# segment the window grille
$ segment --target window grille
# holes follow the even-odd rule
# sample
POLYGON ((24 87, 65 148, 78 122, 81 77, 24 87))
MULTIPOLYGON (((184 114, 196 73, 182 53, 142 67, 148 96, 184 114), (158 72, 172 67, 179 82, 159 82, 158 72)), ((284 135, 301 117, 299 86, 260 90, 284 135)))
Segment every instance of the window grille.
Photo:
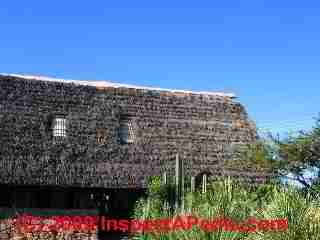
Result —
POLYGON ((65 118, 57 117, 59 118, 55 118, 53 122, 53 136, 56 137, 66 137, 66 120, 65 118))
POLYGON ((126 144, 133 143, 135 139, 135 137, 133 123, 131 120, 127 119, 125 120, 121 120, 120 125, 120 141, 122 144, 126 144))

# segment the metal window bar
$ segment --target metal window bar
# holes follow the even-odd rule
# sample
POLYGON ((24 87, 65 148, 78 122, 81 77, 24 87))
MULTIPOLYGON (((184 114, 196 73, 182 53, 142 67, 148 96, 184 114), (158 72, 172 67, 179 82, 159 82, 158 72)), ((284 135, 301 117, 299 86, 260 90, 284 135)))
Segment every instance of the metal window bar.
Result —
POLYGON ((134 141, 135 136, 134 135, 134 129, 132 125, 132 122, 128 120, 124 121, 122 121, 120 125, 120 139, 122 143, 133 143, 134 141))
POLYGON ((133 125, 131 121, 129 121, 128 124, 128 142, 132 142, 130 143, 134 142, 134 137, 135 139, 133 125))
POLYGON ((53 125, 53 136, 56 137, 66 137, 66 119, 62 118, 55 118, 53 125))

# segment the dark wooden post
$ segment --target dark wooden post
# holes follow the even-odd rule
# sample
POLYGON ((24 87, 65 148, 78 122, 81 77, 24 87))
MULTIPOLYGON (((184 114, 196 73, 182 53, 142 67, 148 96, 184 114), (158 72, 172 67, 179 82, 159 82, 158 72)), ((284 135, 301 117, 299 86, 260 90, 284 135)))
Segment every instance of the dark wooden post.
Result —
POLYGON ((98 235, 99 239, 102 238, 103 232, 102 234, 102 229, 105 229, 105 226, 102 226, 102 218, 106 216, 109 211, 108 200, 109 202, 109 195, 107 195, 103 192, 97 191, 99 192, 93 193, 92 192, 90 197, 92 201, 94 201, 95 204, 97 209, 98 209, 99 218, 98 219, 98 235), (106 208, 107 206, 107 210, 106 208))
POLYGON ((180 197, 181 201, 180 199, 181 202, 182 212, 184 212, 184 201, 185 185, 185 178, 184 163, 184 159, 181 159, 181 193, 180 197))
POLYGON ((176 187, 175 202, 176 208, 177 208, 181 207, 182 199, 183 188, 183 184, 184 180, 183 181, 184 176, 183 165, 183 161, 180 159, 178 153, 176 156, 176 167, 175 171, 176 177, 175 175, 176 181, 176 187))

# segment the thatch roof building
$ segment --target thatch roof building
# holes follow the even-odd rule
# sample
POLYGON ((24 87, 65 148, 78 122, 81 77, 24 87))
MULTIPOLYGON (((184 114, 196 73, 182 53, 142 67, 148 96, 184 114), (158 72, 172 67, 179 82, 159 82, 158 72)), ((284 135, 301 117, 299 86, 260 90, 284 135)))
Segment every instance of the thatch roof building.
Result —
MULTIPOLYGON (((111 189, 146 188, 149 176, 159 176, 166 172, 173 175, 176 153, 185 161, 185 174, 189 176, 197 176, 205 171, 215 176, 223 174, 237 175, 236 172, 225 171, 223 164, 225 159, 232 157, 232 149, 234 145, 253 142, 256 140, 256 130, 254 125, 250 123, 245 108, 234 100, 234 94, 184 91, 135 86, 102 81, 76 81, 33 76, 2 74, 0 80, 0 184, 22 186, 98 187, 111 189)), ((254 179, 260 176, 254 173, 246 173, 254 179)))

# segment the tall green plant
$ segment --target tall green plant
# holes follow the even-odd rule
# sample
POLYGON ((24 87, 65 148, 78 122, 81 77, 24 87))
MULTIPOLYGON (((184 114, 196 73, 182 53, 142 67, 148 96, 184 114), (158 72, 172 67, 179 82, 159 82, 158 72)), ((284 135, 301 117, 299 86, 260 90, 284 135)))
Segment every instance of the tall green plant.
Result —
MULTIPOLYGON (((306 240, 320 239, 320 234, 319 230, 320 224, 320 199, 303 195, 293 188, 286 189, 274 183, 264 185, 256 187, 246 185, 235 182, 230 179, 210 183, 207 193, 203 194, 199 189, 194 193, 187 193, 185 199, 186 209, 191 209, 186 213, 199 218, 208 219, 216 218, 222 216, 230 218, 237 222, 242 223, 250 217, 258 219, 287 219, 289 224, 289 228, 282 231, 259 231, 251 233, 228 232, 221 230, 207 232, 197 226, 189 230, 183 230, 160 234, 145 234, 138 236, 138 239, 165 239, 169 240, 192 239, 205 239, 220 240, 227 239, 262 240, 293 239, 306 240)), ((175 217, 181 213, 181 209, 177 209, 173 212, 167 211, 160 203, 160 195, 154 196, 140 201, 140 205, 136 209, 136 216, 141 218, 148 219, 175 217)))

